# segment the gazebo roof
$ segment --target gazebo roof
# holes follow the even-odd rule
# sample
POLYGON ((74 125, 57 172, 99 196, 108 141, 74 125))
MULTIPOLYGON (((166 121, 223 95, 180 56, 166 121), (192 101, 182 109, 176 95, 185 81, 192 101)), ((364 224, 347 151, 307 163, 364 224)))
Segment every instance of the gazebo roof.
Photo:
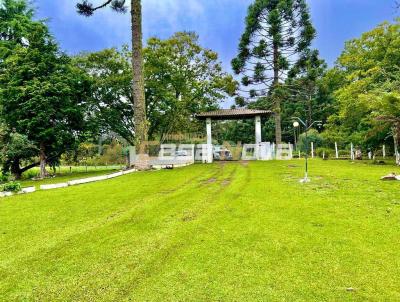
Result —
POLYGON ((272 113, 272 111, 266 110, 244 109, 219 109, 219 110, 201 113, 196 115, 196 118, 200 120, 204 120, 208 118, 212 119, 213 120, 219 120, 240 119, 244 119, 253 118, 257 116, 270 116, 272 113))

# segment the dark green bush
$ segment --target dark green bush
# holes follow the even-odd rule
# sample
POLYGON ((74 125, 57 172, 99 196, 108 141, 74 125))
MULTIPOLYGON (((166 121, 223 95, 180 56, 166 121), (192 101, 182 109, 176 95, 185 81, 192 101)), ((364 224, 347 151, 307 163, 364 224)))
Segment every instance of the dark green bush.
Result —
POLYGON ((10 174, 8 173, 6 173, 2 174, 4 173, 0 174, 0 181, 1 183, 8 182, 10 178, 10 174))
POLYGON ((1 186, 1 191, 6 192, 4 191, 11 192, 17 192, 21 191, 21 184, 17 182, 10 182, 1 186))

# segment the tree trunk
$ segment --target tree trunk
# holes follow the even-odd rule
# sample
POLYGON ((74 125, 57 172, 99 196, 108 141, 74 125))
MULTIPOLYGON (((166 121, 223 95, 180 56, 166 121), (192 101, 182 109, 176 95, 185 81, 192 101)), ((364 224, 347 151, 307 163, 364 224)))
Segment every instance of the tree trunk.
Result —
POLYGON ((48 175, 46 169, 46 160, 45 147, 44 143, 40 143, 39 160, 40 158, 40 178, 44 178, 48 175))
POLYGON ((395 156, 396 164, 399 165, 400 165, 400 158, 398 148, 399 144, 400 132, 400 123, 396 123, 394 129, 393 127, 393 132, 394 146, 395 156))
POLYGON ((22 173, 20 167, 20 160, 18 159, 14 159, 11 164, 11 172, 15 179, 17 180, 21 179, 22 173))
POLYGON ((141 0, 131 0, 131 13, 132 35, 132 56, 133 78, 133 91, 134 113, 135 139, 137 152, 140 148, 139 145, 143 142, 147 141, 147 128, 148 128, 146 116, 145 91, 144 90, 144 74, 142 46, 142 25, 141 0))
MULTIPOLYGON (((281 105, 280 96, 275 94, 275 107, 274 111, 275 115, 275 127, 276 145, 281 144, 282 140, 281 119, 281 105)), ((275 90, 278 87, 279 83, 279 49, 277 44, 275 44, 274 46, 273 63, 274 75, 273 86, 275 90)))
POLYGON ((313 123, 312 122, 312 98, 311 91, 309 92, 308 107, 308 118, 307 116, 309 124, 313 123))

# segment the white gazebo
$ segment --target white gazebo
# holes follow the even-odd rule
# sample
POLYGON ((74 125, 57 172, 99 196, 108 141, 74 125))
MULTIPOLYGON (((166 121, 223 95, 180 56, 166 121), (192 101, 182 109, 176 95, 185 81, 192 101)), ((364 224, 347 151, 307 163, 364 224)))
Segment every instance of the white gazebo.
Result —
POLYGON ((244 109, 219 109, 221 110, 212 111, 199 114, 196 117, 197 119, 206 121, 207 140, 208 158, 208 162, 212 162, 212 120, 232 120, 255 119, 255 139, 256 137, 255 145, 262 143, 261 118, 263 116, 267 117, 273 115, 272 111, 266 110, 244 109))

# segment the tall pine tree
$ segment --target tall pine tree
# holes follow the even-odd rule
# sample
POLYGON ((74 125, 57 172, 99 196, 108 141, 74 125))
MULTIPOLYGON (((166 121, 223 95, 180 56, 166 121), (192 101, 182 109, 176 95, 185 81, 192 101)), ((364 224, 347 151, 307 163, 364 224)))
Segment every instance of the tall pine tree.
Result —
POLYGON ((288 72, 309 47, 315 35, 315 31, 312 25, 308 8, 305 0, 256 0, 248 9, 245 29, 239 44, 239 55, 232 60, 232 67, 236 74, 243 74, 242 85, 247 87, 248 98, 250 102, 260 97, 269 96, 273 101, 273 110, 275 114, 275 138, 278 145, 282 141, 281 118, 281 110, 282 96, 279 90, 279 85, 285 81, 288 72))
MULTIPOLYGON (((147 141, 148 131, 148 124, 146 116, 144 81, 142 39, 142 13, 141 0, 131 0, 131 15, 132 37, 132 55, 133 77, 133 91, 134 113, 135 139, 137 146, 142 142, 147 141)), ((124 13, 127 11, 126 4, 126 0, 110 0, 104 1, 100 6, 94 6, 90 1, 85 0, 77 4, 77 8, 79 13, 86 16, 90 16, 97 10, 109 6, 116 12, 124 13)))

